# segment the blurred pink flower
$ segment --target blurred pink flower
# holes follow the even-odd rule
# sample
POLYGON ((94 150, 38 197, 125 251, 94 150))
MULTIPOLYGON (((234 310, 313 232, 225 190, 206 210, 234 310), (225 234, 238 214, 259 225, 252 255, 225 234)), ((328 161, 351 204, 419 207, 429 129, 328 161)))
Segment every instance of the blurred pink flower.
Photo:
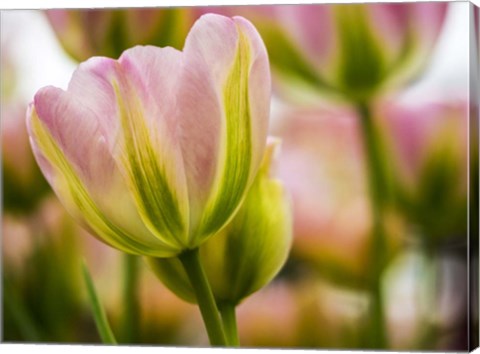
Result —
POLYGON ((38 174, 38 169, 31 150, 24 117, 25 107, 19 104, 15 105, 2 106, 2 127, 1 131, 2 147, 2 158, 4 171, 13 174, 13 178, 27 189, 30 183, 34 183, 34 179, 38 174))
MULTIPOLYGON (((318 266, 320 272, 332 279, 350 286, 362 286, 368 277, 369 253, 369 243, 372 224, 372 218, 369 204, 363 148, 359 132, 358 122, 353 112, 345 109, 338 108, 334 110, 293 110, 285 115, 273 132, 283 140, 282 148, 279 160, 279 175, 292 195, 294 210, 294 234, 293 255, 307 260, 318 266)), ((392 246, 400 224, 393 212, 387 221, 388 227, 392 232, 392 246)))
POLYGON ((1 36, 0 66, 1 88, 0 93, 1 97, 0 110, 1 121, 0 129, 2 156, 3 197, 2 198, 4 211, 18 213, 30 213, 36 208, 38 203, 49 190, 48 186, 39 169, 34 159, 30 146, 25 121, 25 112, 26 106, 17 96, 16 88, 18 80, 16 66, 12 58, 12 44, 18 37, 7 25, 6 34, 1 36))
POLYGON ((96 57, 82 63, 73 75, 67 91, 52 87, 45 87, 36 94, 27 114, 32 147, 41 169, 68 211, 102 241, 113 247, 129 253, 159 257, 175 256, 184 250, 197 247, 222 228, 239 207, 259 168, 265 149, 270 103, 270 73, 265 47, 254 27, 245 19, 238 17, 232 19, 216 15, 204 15, 191 29, 182 52, 169 47, 138 46, 125 51, 119 60, 96 57))
POLYGON ((421 3, 361 4, 283 5, 267 6, 207 7, 203 10, 231 15, 241 15, 251 20, 258 28, 266 44, 275 77, 288 98, 298 97, 299 88, 304 88, 339 94, 351 100, 359 100, 368 98, 386 87, 398 87, 415 78, 422 70, 427 63, 446 16, 448 3, 421 3))
POLYGON ((444 102, 418 102, 414 104, 400 104, 393 102, 385 103, 379 107, 378 114, 382 119, 391 144, 392 153, 397 165, 398 200, 426 235, 432 237, 459 236, 466 233, 468 157, 468 102, 444 102))
POLYGON ((454 154, 461 159, 462 170, 466 175, 468 136, 468 102, 455 102, 451 103, 441 102, 416 103, 409 105, 396 104, 395 102, 388 102, 381 106, 378 114, 382 117, 388 131, 391 135, 394 152, 397 156, 401 174, 405 181, 413 188, 428 158, 439 149, 453 150, 454 154))
POLYGON ((1 112, 2 117, 1 128, 2 163, 3 177, 3 203, 5 211, 17 213, 28 213, 33 211, 42 199, 50 190, 33 156, 30 146, 24 116, 25 106, 11 102, 7 104, 2 105, 1 112))
POLYGON ((83 61, 93 56, 106 56, 114 58, 118 58, 124 50, 136 45, 171 46, 181 50, 188 31, 198 16, 187 8, 152 8, 148 9, 119 9, 71 10, 63 9, 47 10, 46 15, 56 35, 63 47, 70 56, 78 61, 83 61))

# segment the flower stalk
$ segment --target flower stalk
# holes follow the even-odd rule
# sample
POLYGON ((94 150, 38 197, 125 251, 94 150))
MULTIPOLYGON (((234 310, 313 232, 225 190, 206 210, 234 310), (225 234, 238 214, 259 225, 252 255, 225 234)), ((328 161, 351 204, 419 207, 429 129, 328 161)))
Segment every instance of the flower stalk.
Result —
POLYGON ((228 346, 233 347, 239 347, 240 343, 238 333, 236 317, 236 305, 226 302, 219 304, 219 309, 221 316, 226 336, 228 346))
POLYGON ((139 317, 140 311, 137 290, 139 287, 139 260, 137 256, 128 254, 124 254, 122 259, 123 263, 123 294, 124 310, 122 327, 123 333, 122 338, 125 343, 137 343, 139 336, 139 325, 140 321, 139 317))
POLYGON ((389 192, 387 174, 385 167, 384 151, 380 133, 373 119, 370 107, 368 103, 361 102, 357 106, 358 113, 360 117, 361 132, 365 148, 366 158, 368 166, 368 176, 373 222, 372 238, 370 252, 370 272, 371 276, 370 289, 372 300, 370 311, 370 335, 372 348, 379 349, 388 347, 384 309, 384 301, 381 286, 381 274, 385 262, 386 246, 386 232, 384 222, 384 211, 389 199, 389 192))
POLYGON ((186 272, 194 291, 198 305, 200 309, 210 342, 211 346, 224 346, 227 344, 225 335, 216 303, 203 267, 200 261, 198 248, 186 251, 178 257, 180 260, 186 272))

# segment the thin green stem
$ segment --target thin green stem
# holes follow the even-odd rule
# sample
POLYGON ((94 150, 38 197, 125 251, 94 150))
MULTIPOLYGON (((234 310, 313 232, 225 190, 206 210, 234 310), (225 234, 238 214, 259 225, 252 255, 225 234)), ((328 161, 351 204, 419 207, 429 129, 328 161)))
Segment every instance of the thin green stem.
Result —
POLYGON ((92 309, 96 326, 102 340, 103 344, 111 344, 115 345, 117 342, 111 329, 105 313, 104 309, 101 304, 96 293, 94 285, 87 267, 84 261, 82 265, 83 276, 87 289, 88 298, 92 309))
POLYGON ((140 257, 128 254, 123 254, 123 303, 124 305, 122 323, 122 339, 124 343, 136 343, 138 340, 140 331, 139 330, 140 318, 139 320, 140 308, 138 299, 139 277, 139 258, 140 257))
POLYGON ((178 257, 182 264, 187 274, 195 293, 196 297, 208 335, 211 345, 216 346, 226 346, 227 342, 220 317, 215 300, 205 273, 199 258, 199 254, 198 249, 189 250, 183 253, 178 257))
POLYGON ((228 303, 223 303, 219 305, 219 308, 226 336, 228 346, 237 347, 240 345, 237 326, 236 316, 235 309, 235 305, 228 303))
POLYGON ((384 155, 385 151, 382 142, 380 133, 373 119, 368 104, 360 103, 357 107, 360 118, 361 131, 365 148, 368 170, 368 179, 373 219, 372 239, 370 253, 370 273, 372 277, 370 287, 372 302, 370 309, 371 332, 370 335, 372 348, 379 349, 383 349, 388 347, 384 309, 384 301, 381 286, 381 274, 385 263, 386 245, 386 235, 384 223, 384 213, 385 207, 389 200, 389 190, 384 155))

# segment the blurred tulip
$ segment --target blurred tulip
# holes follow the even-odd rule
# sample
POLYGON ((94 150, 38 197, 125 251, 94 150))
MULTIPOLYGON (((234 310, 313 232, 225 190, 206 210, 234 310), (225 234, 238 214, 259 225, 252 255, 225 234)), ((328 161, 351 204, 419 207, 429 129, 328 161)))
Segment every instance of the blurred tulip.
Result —
POLYGON ((398 165, 399 202, 411 219, 431 241, 439 241, 448 237, 465 235, 467 226, 467 214, 468 122, 468 106, 466 102, 453 102, 435 103, 431 102, 426 104, 406 105, 391 103, 383 105, 380 114, 383 118, 391 138, 393 153, 398 165))
POLYGON ((383 89, 399 87, 415 78, 422 70, 427 63, 446 16, 448 3, 425 3, 376 4, 345 4, 254 6, 224 7, 209 7, 204 10, 232 15, 243 15, 257 26, 267 47, 273 70, 281 91, 285 91, 285 97, 299 97, 299 92, 323 91, 328 92, 355 102, 368 100, 383 89))
POLYGON ((2 107, 2 120, 1 129, 2 151, 3 189, 3 204, 6 212, 18 213, 30 213, 36 208, 41 200, 49 193, 50 189, 39 169, 34 159, 30 146, 24 118, 24 106, 9 104, 2 107))
POLYGON ((16 40, 15 32, 7 26, 6 35, 1 35, 0 67, 1 87, 0 94, 1 102, 0 106, 1 120, 0 132, 1 138, 3 182, 3 206, 6 212, 20 214, 27 214, 32 212, 50 189, 37 166, 31 151, 24 118, 25 106, 17 97, 16 89, 18 81, 18 71, 12 57, 12 42, 16 40))
POLYGON ((136 45, 170 46, 181 49, 189 29, 193 24, 196 17, 193 12, 187 9, 175 8, 123 9, 69 10, 65 9, 47 10, 46 15, 56 35, 66 52, 77 61, 83 61, 93 56, 103 56, 118 58, 124 50, 136 45))
POLYGON ((33 213, 14 217, 5 214, 2 223, 3 254, 4 258, 3 269, 3 280, 5 315, 4 321, 5 327, 4 338, 8 341, 17 341, 78 342, 89 341, 87 334, 78 327, 83 326, 82 315, 83 308, 80 298, 80 282, 77 262, 80 248, 72 222, 56 198, 44 198, 33 213))
POLYGON ((1 100, 2 106, 7 102, 11 100, 14 96, 16 85, 18 80, 17 75, 13 61, 9 54, 11 46, 11 41, 6 39, 12 37, 7 34, 3 34, 1 37, 1 46, 2 50, 0 54, 0 62, 1 78, 0 85, 1 93, 1 100))
MULTIPOLYGON (((278 140, 269 144, 261 168, 240 209, 230 223, 225 228, 203 245, 200 249, 200 256, 214 295, 218 303, 227 303, 231 305, 237 305, 241 300, 269 283, 286 261, 289 252, 291 241, 291 220, 289 203, 286 197, 284 187, 280 181, 270 176, 270 167, 278 140)), ((195 296, 187 276, 178 259, 157 259, 151 258, 149 263, 162 282, 176 294, 187 301, 194 302, 195 296)))
MULTIPOLYGON (((294 209, 294 241, 291 256, 306 260, 316 266, 322 274, 335 282, 348 286, 365 287, 369 279, 370 237, 373 225, 367 190, 366 171, 363 148, 356 118, 353 111, 339 108, 335 110, 292 110, 285 115, 273 132, 283 140, 283 147, 279 160, 279 174, 292 196, 294 209)), ((385 223, 389 232, 388 247, 390 256, 396 247, 402 227, 401 219, 392 212, 387 211, 385 223)))
POLYGON ((136 47, 124 52, 118 61, 101 57, 93 58, 82 64, 73 75, 67 91, 52 87, 43 88, 36 94, 28 112, 28 125, 34 152, 41 169, 69 212, 105 243, 128 253, 161 257, 175 256, 187 249, 194 249, 219 230, 235 213, 258 171, 265 146, 269 115, 270 87, 269 64, 264 46, 254 27, 242 17, 231 19, 216 15, 206 15, 196 22, 188 36, 183 52, 170 48, 136 47))

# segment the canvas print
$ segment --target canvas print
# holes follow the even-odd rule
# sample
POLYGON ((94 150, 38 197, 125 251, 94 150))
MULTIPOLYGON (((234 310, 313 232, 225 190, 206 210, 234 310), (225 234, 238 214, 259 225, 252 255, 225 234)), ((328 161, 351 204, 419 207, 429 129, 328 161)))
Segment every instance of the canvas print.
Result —
POLYGON ((192 347, 220 347, 383 350, 463 351, 478 347, 478 152, 479 10, 468 2, 415 2, 401 3, 308 4, 97 9, 3 10, 1 16, 2 271, 2 341, 6 343, 41 343, 192 347))

